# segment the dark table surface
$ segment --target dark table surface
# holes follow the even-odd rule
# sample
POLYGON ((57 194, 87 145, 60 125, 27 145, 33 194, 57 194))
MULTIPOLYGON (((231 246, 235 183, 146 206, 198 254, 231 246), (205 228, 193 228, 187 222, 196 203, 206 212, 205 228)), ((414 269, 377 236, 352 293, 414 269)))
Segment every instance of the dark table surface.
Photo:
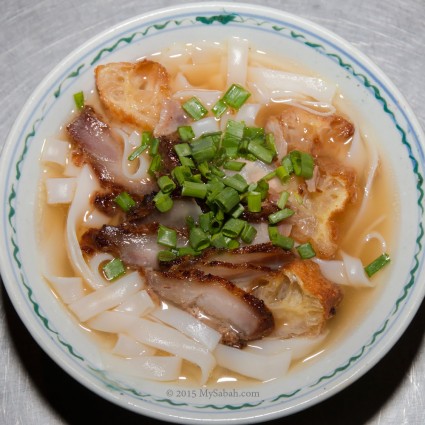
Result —
MULTIPOLYGON (((36 86, 57 63, 87 39, 121 21, 155 8, 182 3, 178 1, 154 0, 91 1, 69 0, 0 0, 0 100, 0 148, 4 144, 7 134, 24 103, 36 86)), ((1 283, 0 286, 0 425, 49 425, 98 423, 113 424, 160 423, 154 420, 142 417, 113 405, 90 392, 62 371, 39 347, 20 321, 1 283)), ((311 20, 337 33, 369 56, 389 77, 407 99, 424 129, 425 125, 425 28, 425 0, 286 0, 263 0, 259 1, 247 1, 277 8, 311 20)), ((366 375, 334 397, 305 411, 273 422, 283 424, 325 424, 412 425, 425 423, 425 342, 424 337, 425 303, 403 336, 390 352, 366 375)))

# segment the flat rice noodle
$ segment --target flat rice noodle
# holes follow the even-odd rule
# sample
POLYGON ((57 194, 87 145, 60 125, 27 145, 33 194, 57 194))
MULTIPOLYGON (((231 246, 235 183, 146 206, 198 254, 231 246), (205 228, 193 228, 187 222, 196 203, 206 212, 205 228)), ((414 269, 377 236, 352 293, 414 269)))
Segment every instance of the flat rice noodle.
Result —
POLYGON ((70 142, 54 139, 49 138, 45 140, 43 147, 41 159, 42 162, 48 162, 57 164, 64 167, 66 165, 70 149, 70 142))
POLYGON ((129 297, 142 289, 141 280, 137 279, 130 275, 121 278, 107 286, 101 288, 89 294, 75 302, 69 305, 69 307, 73 313, 77 316, 80 321, 84 322, 106 310, 116 307, 129 297))
POLYGON ((287 339, 276 339, 266 338, 262 340, 250 342, 244 350, 266 356, 279 353, 288 350, 290 351, 292 360, 302 359, 311 353, 323 342, 329 333, 330 332, 326 331, 317 336, 311 337, 295 337, 287 339))
POLYGON ((205 346, 189 338, 180 332, 165 325, 159 323, 155 323, 145 319, 138 319, 136 323, 127 329, 126 333, 138 341, 182 358, 198 366, 201 370, 201 384, 205 383, 216 364, 215 358, 205 346))
POLYGON ((130 337, 125 334, 119 333, 117 340, 114 346, 111 351, 113 355, 117 355, 123 357, 129 358, 141 356, 151 356, 155 354, 157 350, 154 348, 141 343, 130 337))
POLYGON ((208 350, 213 351, 217 345, 221 338, 221 334, 215 330, 209 327, 199 320, 190 314, 169 304, 164 304, 161 308, 157 308, 151 315, 162 322, 173 327, 189 337, 203 344, 208 350))
POLYGON ((50 282, 54 290, 65 304, 69 304, 74 302, 80 299, 84 296, 84 291, 83 282, 82 278, 78 277, 65 277, 49 276, 45 275, 46 279, 50 282))
POLYGON ((261 88, 264 95, 270 100, 272 99, 277 100, 287 98, 293 98, 295 93, 303 96, 310 97, 319 101, 331 104, 336 90, 335 86, 326 82, 322 79, 298 74, 280 71, 266 68, 254 67, 248 67, 248 80, 254 83, 261 88))
POLYGON ((49 178, 45 180, 45 183, 47 195, 47 204, 69 204, 73 200, 77 182, 76 178, 70 177, 64 178, 49 178))
POLYGON ((84 258, 81 250, 77 236, 77 229, 91 209, 91 201, 96 193, 99 189, 99 185, 94 173, 87 164, 81 170, 80 174, 77 180, 77 185, 74 197, 68 213, 66 227, 66 244, 70 261, 72 266, 77 274, 84 278, 87 283, 95 290, 104 286, 104 282, 94 275, 84 258))
POLYGON ((214 352, 218 365, 226 368, 241 375, 263 381, 267 381, 276 378, 281 378, 287 373, 291 360, 291 353, 289 349, 275 354, 267 355, 257 354, 246 350, 242 350, 219 344, 214 352))
POLYGON ((109 371, 134 377, 158 381, 173 381, 179 378, 182 364, 182 359, 174 356, 141 356, 136 358, 126 359, 117 356, 113 356, 104 354, 102 358, 105 369, 109 371))
POLYGON ((144 316, 148 314, 155 309, 156 306, 152 299, 146 290, 141 290, 132 296, 115 308, 116 312, 117 311, 123 312, 134 315, 138 317, 144 316))
POLYGON ((99 331, 103 332, 114 333, 122 333, 129 327, 137 321, 137 316, 128 313, 115 311, 104 311, 86 322, 86 324, 90 329, 99 331))
POLYGON ((249 42, 245 39, 237 37, 232 37, 228 39, 227 47, 228 45, 227 64, 227 87, 229 87, 233 84, 238 84, 245 87, 247 78, 248 68, 249 42))

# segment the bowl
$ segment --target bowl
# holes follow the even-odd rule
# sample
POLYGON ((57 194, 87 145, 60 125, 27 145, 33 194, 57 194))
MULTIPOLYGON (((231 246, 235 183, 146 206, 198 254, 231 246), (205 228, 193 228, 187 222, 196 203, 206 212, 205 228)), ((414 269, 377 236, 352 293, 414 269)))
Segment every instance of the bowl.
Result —
POLYGON ((411 110, 396 88, 368 58, 336 35, 312 23, 281 11, 254 5, 214 2, 181 6, 151 12, 117 25, 88 41, 62 61, 44 80, 29 99, 11 130, 2 153, 0 171, 0 195, 4 207, 1 211, 0 266, 5 286, 14 306, 30 333, 51 358, 80 383, 109 401, 138 413, 166 421, 185 423, 203 422, 208 423, 226 422, 254 423, 288 415, 309 407, 337 393, 363 375, 387 353, 407 327, 423 299, 425 288, 423 273, 423 182, 424 136, 411 110), (391 171, 397 200, 397 227, 394 231, 390 264, 380 277, 372 298, 354 327, 341 328, 337 334, 338 341, 284 377, 267 382, 223 387, 181 386, 174 384, 132 379, 105 371, 99 346, 77 326, 74 319, 60 303, 42 277, 38 252, 37 217, 40 170, 39 160, 45 139, 58 132, 66 121, 73 106, 72 94, 81 90, 88 92, 94 89, 93 70, 99 64, 116 61, 133 60, 169 46, 171 40, 184 43, 202 39, 220 41, 232 36, 247 38, 260 50, 270 51, 337 84, 340 91, 351 105, 353 113, 380 149, 385 152, 385 163, 391 171))

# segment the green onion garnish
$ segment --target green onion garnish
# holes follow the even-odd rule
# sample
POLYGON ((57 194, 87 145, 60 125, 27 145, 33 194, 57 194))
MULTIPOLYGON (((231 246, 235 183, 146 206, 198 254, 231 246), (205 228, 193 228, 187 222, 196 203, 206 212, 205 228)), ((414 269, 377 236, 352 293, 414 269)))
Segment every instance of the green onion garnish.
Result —
POLYGON ((195 135, 191 126, 179 126, 177 129, 178 132, 180 137, 183 141, 188 141, 194 138, 195 136, 195 135))
POLYGON ((157 243, 168 247, 172 248, 176 247, 177 241, 177 232, 174 230, 162 225, 160 225, 158 231, 157 239, 157 243))
POLYGON ((126 192, 122 192, 114 198, 114 202, 118 205, 119 205, 122 210, 126 212, 127 212, 133 207, 137 204, 136 203, 132 197, 126 192))
POLYGON ((233 209, 230 213, 233 218, 237 218, 243 213, 245 209, 243 205, 241 204, 238 205, 238 206, 233 209))
POLYGON ((175 260, 177 256, 174 252, 166 250, 162 250, 164 251, 159 251, 157 257, 159 262, 167 262, 175 260))
POLYGON ((148 171, 150 173, 154 173, 160 170, 162 165, 162 160, 161 155, 157 154, 152 158, 148 171))
POLYGON ((231 249, 236 249, 240 247, 240 243, 237 240, 229 238, 226 238, 227 248, 228 249, 233 250, 231 249))
POLYGON ((175 145, 174 144, 174 149, 179 157, 179 158, 184 157, 190 156, 192 152, 191 149, 190 145, 187 143, 180 143, 175 145))
POLYGON ((236 175, 226 177, 222 180, 225 185, 233 188, 239 192, 242 193, 246 191, 249 185, 248 184, 242 175, 238 174, 234 174, 236 175))
POLYGON ((285 155, 287 156, 283 157, 281 163, 284 168, 285 168, 287 176, 288 176, 294 172, 294 170, 291 159, 289 155, 285 155))
POLYGON ((210 240, 208 235, 203 230, 198 227, 193 227, 190 231, 189 237, 189 241, 192 248, 198 251, 205 249, 210 246, 210 240))
POLYGON ((289 192, 285 191, 284 190, 281 194, 277 203, 277 205, 280 209, 284 209, 285 205, 289 198, 289 192))
POLYGON ((274 153, 263 145, 254 140, 248 143, 248 147, 247 148, 250 153, 260 160, 268 164, 272 162, 274 155, 274 153))
POLYGON ((232 160, 230 160, 225 162, 224 161, 223 168, 225 169, 233 171, 241 171, 242 169, 246 164, 245 162, 240 162, 232 160))
POLYGON ((228 108, 226 104, 223 100, 224 99, 219 99, 215 105, 213 106, 212 110, 211 110, 216 118, 220 118, 223 114, 228 108))
POLYGON ((246 197, 247 201, 248 210, 251 212, 260 212, 261 210, 261 193, 259 192, 254 191, 252 192, 248 192, 247 199, 246 197))
POLYGON ((174 179, 178 182, 180 186, 183 185, 184 182, 192 177, 192 174, 190 168, 186 166, 176 166, 172 171, 172 175, 174 179))
POLYGON ((230 212, 235 206, 239 204, 240 198, 238 192, 234 189, 230 187, 225 187, 214 199, 215 204, 226 213, 230 212))
POLYGON ((137 158, 148 148, 148 144, 143 144, 143 141, 139 147, 138 147, 128 156, 128 160, 131 161, 132 161, 137 158))
POLYGON ((165 176, 161 176, 157 181, 158 185, 163 193, 169 193, 173 191, 176 187, 176 185, 172 179, 171 180, 169 176, 163 175, 165 176))
POLYGON ((182 107, 188 115, 189 115, 196 121, 200 119, 205 116, 208 112, 208 111, 196 97, 192 97, 182 105, 182 107))
POLYGON ((368 265, 364 268, 366 274, 370 277, 382 268, 391 261, 390 257, 386 252, 378 257, 368 265))
POLYGON ((290 152, 290 157, 292 164, 294 172, 298 176, 306 178, 304 179, 309 179, 313 176, 314 162, 313 157, 309 154, 305 152, 295 150, 290 152))
POLYGON ((159 139, 155 138, 153 138, 152 134, 149 132, 142 132, 147 135, 144 137, 149 138, 150 149, 149 147, 149 155, 153 157, 157 155, 158 153, 159 143, 159 139))
POLYGON ((270 172, 266 175, 262 177, 262 180, 268 181, 274 178, 275 176, 276 178, 276 170, 274 170, 270 172))
POLYGON ((181 164, 190 168, 195 168, 195 164, 193 160, 189 157, 181 157, 180 160, 181 164))
POLYGON ((288 250, 292 249, 294 245, 294 241, 292 238, 281 235, 278 230, 276 226, 268 226, 268 230, 270 241, 271 241, 273 245, 278 246, 284 249, 288 250))
POLYGON ((225 236, 224 237, 223 233, 220 232, 215 234, 214 234, 211 239, 211 245, 216 248, 219 249, 227 249, 227 242, 225 236))
POLYGON ((202 199, 204 199, 207 194, 207 185, 204 183, 200 183, 189 181, 185 181, 182 186, 182 196, 187 196, 202 199))
POLYGON ((84 106, 85 102, 84 95, 83 91, 79 91, 81 92, 78 92, 73 95, 75 104, 77 108, 77 109, 81 110, 84 106))
POLYGON ((288 208, 283 208, 285 209, 280 210, 275 213, 269 215, 268 218, 270 224, 276 224, 281 221, 293 215, 294 213, 294 211, 288 208))
POLYGON ((316 256, 316 254, 311 244, 309 242, 300 245, 296 248, 299 254, 302 259, 308 259, 312 258, 316 256))
POLYGON ((240 235, 244 228, 246 223, 246 221, 235 218, 230 218, 224 225, 222 229, 222 231, 223 235, 232 238, 236 238, 240 235))
POLYGON ((254 239, 257 233, 257 230, 253 226, 248 223, 246 223, 244 228, 240 236, 243 242, 250 244, 254 239))
POLYGON ((103 268, 103 272, 105 277, 108 281, 113 280, 125 274, 125 268, 123 262, 118 258, 114 258, 114 259, 107 263, 103 268))
POLYGON ((239 109, 246 101, 250 96, 251 94, 241 86, 236 84, 232 84, 223 97, 223 101, 229 106, 235 109, 239 109))
POLYGON ((285 166, 281 165, 275 169, 276 175, 280 180, 283 183, 289 178, 290 174, 285 166))
POLYGON ((216 144, 215 137, 206 135, 199 138, 192 142, 191 146, 192 150, 192 156, 198 164, 207 161, 207 162, 213 160, 215 157, 218 149, 216 144))
POLYGON ((192 248, 189 246, 185 246, 187 247, 181 247, 177 249, 178 253, 179 258, 180 257, 188 255, 195 256, 195 255, 199 255, 200 252, 196 251, 192 248))
POLYGON ((173 206, 173 201, 169 195, 160 191, 155 196, 153 200, 157 209, 161 212, 166 212, 170 210, 173 206))
MULTIPOLYGON (((226 128, 223 136, 222 145, 226 150, 231 149, 238 149, 239 145, 242 140, 244 134, 244 130, 245 126, 243 122, 240 122, 232 120, 228 120, 226 124, 226 128)), ((231 154, 234 151, 230 150, 231 154)))
POLYGON ((199 215, 198 219, 200 228, 205 232, 208 233, 212 232, 211 231, 211 225, 214 218, 214 214, 211 210, 209 212, 199 215))

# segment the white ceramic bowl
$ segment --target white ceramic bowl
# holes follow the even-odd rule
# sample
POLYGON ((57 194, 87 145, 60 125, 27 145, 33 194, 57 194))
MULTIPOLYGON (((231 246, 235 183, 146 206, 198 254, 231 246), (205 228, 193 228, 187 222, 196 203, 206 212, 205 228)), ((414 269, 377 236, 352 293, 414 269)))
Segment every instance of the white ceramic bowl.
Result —
POLYGON ((0 201, 3 206, 0 213, 0 251, 1 271, 9 296, 23 321, 35 339, 58 364, 81 383, 108 400, 138 413, 176 422, 258 422, 300 411, 336 393, 357 379, 379 361, 397 340, 410 322, 424 295, 425 281, 423 274, 423 189, 424 137, 414 116, 403 98, 394 86, 373 63, 344 40, 316 25, 280 11, 257 6, 229 3, 201 3, 155 11, 118 25, 90 40, 70 55, 46 77, 28 101, 13 127, 2 154, 0 170, 0 201), (395 175, 395 190, 400 198, 400 226, 396 231, 391 264, 385 276, 385 285, 376 299, 373 308, 366 311, 362 320, 323 355, 286 378, 243 388, 246 393, 217 393, 207 396, 198 388, 180 389, 173 385, 148 382, 132 382, 112 376, 102 370, 100 355, 94 343, 83 335, 54 297, 41 276, 37 260, 36 224, 37 188, 40 171, 38 161, 43 141, 48 136, 55 133, 65 121, 71 108, 73 92, 93 89, 93 68, 102 62, 131 60, 169 45, 171 41, 192 41, 202 39, 224 40, 232 35, 239 35, 249 39, 259 48, 293 60, 336 83, 351 103, 358 119, 378 135, 378 143, 385 143, 386 158, 395 175))

